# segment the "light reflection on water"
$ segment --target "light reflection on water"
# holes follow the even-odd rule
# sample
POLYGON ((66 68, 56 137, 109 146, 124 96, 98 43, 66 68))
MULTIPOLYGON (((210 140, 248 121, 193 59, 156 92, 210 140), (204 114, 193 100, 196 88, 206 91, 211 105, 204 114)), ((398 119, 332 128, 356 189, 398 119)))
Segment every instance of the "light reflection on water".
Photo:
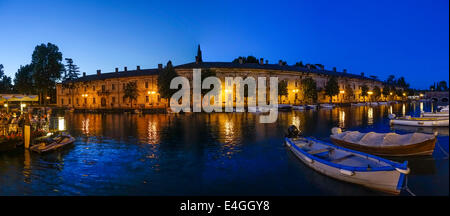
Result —
MULTIPOLYGON (((412 105, 397 104, 386 106, 339 107, 331 110, 280 112, 278 120, 275 124, 258 124, 259 114, 229 113, 174 115, 153 114, 140 116, 132 114, 66 114, 65 119, 66 129, 77 138, 75 145, 62 151, 41 156, 24 150, 0 155, 0 195, 252 195, 378 195, 380 194, 361 187, 340 182, 317 173, 304 165, 282 145, 285 130, 291 124, 297 125, 303 135, 328 140, 332 127, 338 126, 348 130, 390 132, 387 115, 391 112, 397 114, 419 115, 421 109, 430 110, 429 104, 421 104, 420 109, 414 110, 412 105)), ((412 173, 408 179, 410 188, 418 195, 448 195, 448 160, 440 160, 444 155, 437 149, 432 157, 395 159, 400 161, 409 160, 412 173)), ((448 152, 448 132, 437 130, 444 134, 438 137, 439 142, 448 152)), ((393 128, 398 132, 415 132, 418 128, 393 128)), ((435 132, 423 129, 422 132, 435 132)))

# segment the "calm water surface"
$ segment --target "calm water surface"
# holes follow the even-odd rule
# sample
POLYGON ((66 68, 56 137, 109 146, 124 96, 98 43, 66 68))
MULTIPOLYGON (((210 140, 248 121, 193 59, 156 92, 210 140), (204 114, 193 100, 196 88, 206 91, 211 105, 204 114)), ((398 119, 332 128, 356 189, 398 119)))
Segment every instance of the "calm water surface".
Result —
MULTIPOLYGON (((428 111, 433 107, 429 104, 412 104, 371 107, 346 107, 330 110, 281 112, 277 122, 273 124, 260 124, 258 114, 246 113, 226 113, 179 115, 152 114, 140 116, 133 114, 65 114, 66 129, 77 139, 74 145, 62 151, 44 155, 40 155, 21 149, 6 153, 0 153, 0 195, 385 195, 359 186, 335 180, 320 174, 307 167, 300 161, 282 144, 284 131, 291 124, 297 125, 304 135, 329 141, 331 127, 338 126, 350 130, 385 132, 394 131, 401 133, 417 130, 417 128, 390 128, 387 116, 390 112, 400 115, 417 115, 421 109, 428 111)), ((411 170, 408 180, 408 187, 417 195, 449 195, 449 160, 437 145, 433 156, 425 157, 391 158, 398 161, 408 160, 411 170)), ((449 149, 448 127, 439 129, 438 143, 447 153, 449 149)), ((409 195, 406 191, 400 195, 409 195)))

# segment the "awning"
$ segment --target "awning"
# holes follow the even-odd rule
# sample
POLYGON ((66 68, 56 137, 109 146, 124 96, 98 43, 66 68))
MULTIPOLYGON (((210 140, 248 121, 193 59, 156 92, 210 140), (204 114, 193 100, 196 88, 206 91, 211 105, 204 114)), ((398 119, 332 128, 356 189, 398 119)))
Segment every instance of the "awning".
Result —
POLYGON ((39 99, 38 95, 32 95, 14 94, 0 94, 0 101, 4 102, 6 101, 10 102, 14 101, 25 102, 39 101, 39 99))

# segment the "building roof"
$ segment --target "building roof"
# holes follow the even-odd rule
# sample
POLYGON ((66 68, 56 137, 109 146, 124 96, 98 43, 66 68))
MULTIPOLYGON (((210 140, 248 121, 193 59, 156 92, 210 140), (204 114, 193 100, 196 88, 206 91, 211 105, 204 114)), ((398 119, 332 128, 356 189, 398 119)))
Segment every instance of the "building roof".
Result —
POLYGON ((143 69, 139 70, 131 70, 115 72, 101 73, 100 75, 96 74, 88 75, 77 78, 79 79, 73 80, 76 82, 82 82, 98 80, 102 80, 115 78, 130 77, 135 77, 142 76, 155 75, 159 74, 159 70, 157 69, 143 69))
POLYGON ((364 79, 380 81, 369 77, 348 73, 327 70, 315 69, 309 69, 304 67, 287 65, 271 64, 246 63, 241 64, 232 62, 201 62, 199 63, 193 62, 185 64, 179 65, 174 68, 178 69, 182 69, 205 68, 231 68, 254 69, 277 70, 287 71, 309 73, 314 73, 326 75, 330 75, 347 77, 351 78, 364 79))
MULTIPOLYGON (((310 73, 314 73, 318 74, 340 76, 352 78, 363 79, 375 81, 380 81, 378 80, 364 76, 348 73, 334 71, 317 69, 310 69, 303 67, 286 65, 272 64, 245 63, 244 64, 229 62, 193 62, 185 64, 180 65, 173 67, 176 69, 183 69, 206 68, 229 68, 252 69, 275 70, 297 72, 310 73)), ((96 74, 83 76, 73 81, 82 82, 98 80, 102 80, 114 78, 131 77, 145 76, 150 75, 158 75, 159 71, 158 69, 142 69, 140 70, 132 70, 115 72, 101 73, 100 75, 96 74)))

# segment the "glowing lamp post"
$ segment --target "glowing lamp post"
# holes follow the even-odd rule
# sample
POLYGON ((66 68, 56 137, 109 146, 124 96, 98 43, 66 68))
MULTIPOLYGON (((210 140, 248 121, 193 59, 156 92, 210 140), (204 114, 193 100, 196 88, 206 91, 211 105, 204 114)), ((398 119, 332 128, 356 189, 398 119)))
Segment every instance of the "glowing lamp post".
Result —
POLYGON ((58 117, 58 130, 60 131, 64 131, 65 129, 65 121, 64 117, 58 117))
POLYGON ((8 112, 8 104, 5 103, 4 106, 6 108, 7 114, 8 112))
MULTIPOLYGON (((368 91, 367 93, 369 96, 369 100, 370 98, 371 99, 371 95, 374 93, 372 91, 368 91)), ((370 100, 370 101, 371 101, 371 100, 370 100)))

